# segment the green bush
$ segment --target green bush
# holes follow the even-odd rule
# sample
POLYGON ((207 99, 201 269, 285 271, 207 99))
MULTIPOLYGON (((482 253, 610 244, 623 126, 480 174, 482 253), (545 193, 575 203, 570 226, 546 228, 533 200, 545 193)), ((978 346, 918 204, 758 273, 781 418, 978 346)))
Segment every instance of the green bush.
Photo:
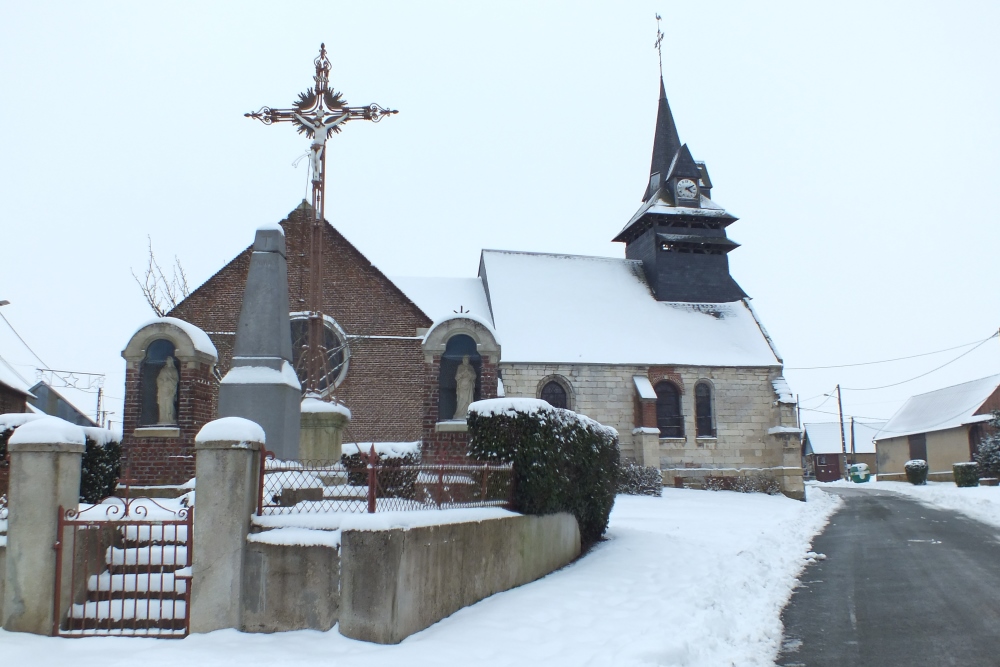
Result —
POLYGON ((617 490, 618 494, 660 496, 662 492, 662 473, 658 468, 641 466, 630 459, 622 461, 619 473, 617 490))
MULTIPOLYGON (((420 464, 420 457, 416 454, 389 457, 376 453, 375 464, 381 468, 377 474, 379 490, 377 494, 381 497, 389 497, 411 499, 416 498, 416 483, 418 474, 416 470, 404 470, 399 468, 406 466, 415 466, 420 464)), ((368 462, 368 453, 356 453, 351 455, 342 454, 341 462, 348 471, 348 484, 355 486, 366 486, 368 482, 367 466, 368 462)))
POLYGON ((963 462, 953 464, 953 471, 955 483, 959 487, 975 487, 979 485, 979 465, 975 462, 963 462))
POLYGON ((776 478, 767 474, 757 474, 742 476, 710 476, 705 479, 705 489, 716 491, 724 490, 745 493, 764 493, 770 495, 778 495, 782 494, 780 484, 776 478))
POLYGON ((907 479, 912 485, 925 485, 927 480, 928 470, 928 465, 926 461, 920 459, 916 459, 905 462, 904 468, 907 479))
MULTIPOLYGON (((980 475, 984 477, 1000 477, 1000 434, 994 432, 986 436, 979 444, 974 458, 978 464, 978 470, 980 475)), ((997 419, 998 415, 994 412, 994 416, 990 423, 993 428, 1000 428, 1000 424, 997 419)))
MULTIPOLYGON (((120 477, 121 465, 121 445, 119 437, 106 429, 82 427, 86 437, 86 448, 81 463, 80 501, 90 503, 96 503, 114 494, 120 477)), ((0 434, 0 463, 6 457, 8 441, 17 427, 7 427, 0 434)))
POLYGON ((475 460, 493 463, 513 463, 514 472, 513 509, 524 514, 541 515, 564 511, 572 513, 578 520, 582 543, 586 547, 600 539, 607 527, 617 488, 620 458, 616 431, 571 411, 552 407, 544 401, 531 399, 493 399, 472 404, 468 418, 469 436, 469 456, 475 460))

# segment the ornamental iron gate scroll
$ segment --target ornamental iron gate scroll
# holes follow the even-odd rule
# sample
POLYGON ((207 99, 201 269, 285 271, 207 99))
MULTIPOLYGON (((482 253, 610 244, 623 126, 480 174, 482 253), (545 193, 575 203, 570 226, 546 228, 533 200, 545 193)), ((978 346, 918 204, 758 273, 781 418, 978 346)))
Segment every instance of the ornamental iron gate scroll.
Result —
POLYGON ((57 536, 53 635, 64 637, 99 636, 141 636, 180 638, 188 635, 190 624, 191 572, 193 545, 193 508, 170 509, 150 498, 112 498, 95 505, 59 510, 57 536), (68 608, 62 613, 61 596, 69 596, 68 608))

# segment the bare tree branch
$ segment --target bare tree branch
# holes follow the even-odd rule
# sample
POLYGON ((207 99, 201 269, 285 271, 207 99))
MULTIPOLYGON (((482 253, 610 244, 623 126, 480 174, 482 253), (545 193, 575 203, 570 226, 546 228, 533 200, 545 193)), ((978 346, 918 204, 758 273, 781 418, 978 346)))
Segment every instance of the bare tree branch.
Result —
POLYGON ((162 317, 190 294, 187 278, 179 260, 175 255, 175 262, 169 279, 158 263, 152 248, 151 237, 148 236, 148 262, 143 279, 138 278, 134 270, 130 270, 144 297, 149 305, 157 316, 162 317))

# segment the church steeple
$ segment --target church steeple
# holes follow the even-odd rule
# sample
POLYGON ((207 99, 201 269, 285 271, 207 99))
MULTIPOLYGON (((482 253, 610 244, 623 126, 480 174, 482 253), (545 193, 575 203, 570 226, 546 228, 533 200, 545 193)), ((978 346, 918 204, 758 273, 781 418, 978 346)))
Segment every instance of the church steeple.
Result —
POLYGON ((666 179, 669 168, 681 145, 678 133, 666 95, 662 74, 660 80, 660 93, 650 170, 650 180, 642 201, 647 201, 655 192, 661 182, 666 179), (660 178, 654 178, 657 173, 660 178))
POLYGON ((710 199, 712 185, 704 163, 696 162, 686 144, 682 144, 667 98, 661 72, 659 101, 649 179, 641 207, 613 241, 626 243, 626 258, 641 261, 647 281, 657 300, 678 302, 721 303, 739 300, 747 296, 730 275, 727 254, 739 245, 727 237, 726 228, 737 219, 710 199))

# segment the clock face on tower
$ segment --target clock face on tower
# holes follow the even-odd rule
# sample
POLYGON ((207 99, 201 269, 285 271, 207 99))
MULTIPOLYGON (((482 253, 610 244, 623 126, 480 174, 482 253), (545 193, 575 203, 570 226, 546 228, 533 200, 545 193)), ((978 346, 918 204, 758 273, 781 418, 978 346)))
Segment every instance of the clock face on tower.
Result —
POLYGON ((678 199, 686 199, 693 200, 698 199, 698 188, 696 182, 686 178, 677 181, 675 191, 678 199))

